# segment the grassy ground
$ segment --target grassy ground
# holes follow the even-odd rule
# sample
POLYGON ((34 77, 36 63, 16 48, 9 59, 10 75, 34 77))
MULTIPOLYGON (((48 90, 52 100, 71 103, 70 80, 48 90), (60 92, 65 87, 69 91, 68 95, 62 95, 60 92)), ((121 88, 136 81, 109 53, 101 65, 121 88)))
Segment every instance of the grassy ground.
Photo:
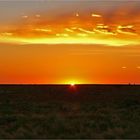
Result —
POLYGON ((79 91, 75 91, 75 89, 72 89, 73 91, 65 93, 12 93, 8 93, 0 92, 0 138, 140 138, 140 90, 137 90, 137 92, 132 93, 128 91, 125 93, 115 93, 111 89, 109 93, 99 92, 92 94, 92 91, 87 93, 83 93, 79 91))

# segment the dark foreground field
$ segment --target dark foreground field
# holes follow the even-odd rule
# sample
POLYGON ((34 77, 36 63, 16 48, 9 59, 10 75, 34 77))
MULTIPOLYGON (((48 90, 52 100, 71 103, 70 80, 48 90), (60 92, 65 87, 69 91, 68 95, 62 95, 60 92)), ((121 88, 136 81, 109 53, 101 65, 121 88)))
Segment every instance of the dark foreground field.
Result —
POLYGON ((50 86, 44 85, 0 85, 0 138, 140 138, 140 86, 132 85, 77 85, 74 87, 67 85, 54 85, 50 86))

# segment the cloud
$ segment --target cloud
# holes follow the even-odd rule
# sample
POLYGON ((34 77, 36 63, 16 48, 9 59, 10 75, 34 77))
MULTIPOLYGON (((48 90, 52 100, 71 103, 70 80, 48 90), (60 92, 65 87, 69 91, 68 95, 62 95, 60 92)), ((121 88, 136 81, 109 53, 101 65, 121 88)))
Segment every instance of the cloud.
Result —
POLYGON ((0 31, 0 41, 5 42, 16 42, 28 44, 100 44, 110 46, 119 46, 136 45, 140 45, 140 19, 139 21, 140 16, 140 12, 138 9, 139 6, 133 5, 123 5, 123 6, 115 9, 111 14, 99 12, 89 11, 85 10, 84 12, 77 12, 78 10, 74 12, 70 12, 59 15, 53 15, 48 18, 45 13, 37 13, 33 14, 23 15, 21 21, 17 23, 15 27, 4 31, 0 31))

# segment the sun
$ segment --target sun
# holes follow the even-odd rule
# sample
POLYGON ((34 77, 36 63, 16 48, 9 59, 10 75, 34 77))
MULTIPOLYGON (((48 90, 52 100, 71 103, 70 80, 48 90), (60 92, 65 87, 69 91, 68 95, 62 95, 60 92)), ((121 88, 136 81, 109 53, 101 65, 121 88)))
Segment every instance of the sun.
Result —
POLYGON ((69 85, 72 86, 76 86, 74 85, 78 84, 80 83, 76 80, 68 80, 64 83, 69 85))
POLYGON ((79 81, 75 80, 71 80, 66 83, 69 84, 71 86, 76 86, 74 85, 81 83, 79 81))
POLYGON ((78 85, 83 83, 84 82, 80 79, 71 79, 73 80, 66 79, 68 80, 63 80, 62 83, 67 85, 74 86, 78 85))
POLYGON ((69 85, 74 86, 75 86, 75 83, 72 83, 69 85))

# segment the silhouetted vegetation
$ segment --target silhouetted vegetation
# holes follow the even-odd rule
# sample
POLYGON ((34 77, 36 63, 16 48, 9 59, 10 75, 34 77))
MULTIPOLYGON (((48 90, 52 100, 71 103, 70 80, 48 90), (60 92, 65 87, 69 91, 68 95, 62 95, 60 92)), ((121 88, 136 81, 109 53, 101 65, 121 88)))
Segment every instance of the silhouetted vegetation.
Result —
POLYGON ((40 86, 33 86, 2 86, 1 84, 0 89, 0 138, 140 138, 140 86, 134 86, 130 85, 126 86, 120 86, 114 85, 110 86, 104 85, 99 86, 95 85, 79 85, 75 87, 65 86, 40 86))

